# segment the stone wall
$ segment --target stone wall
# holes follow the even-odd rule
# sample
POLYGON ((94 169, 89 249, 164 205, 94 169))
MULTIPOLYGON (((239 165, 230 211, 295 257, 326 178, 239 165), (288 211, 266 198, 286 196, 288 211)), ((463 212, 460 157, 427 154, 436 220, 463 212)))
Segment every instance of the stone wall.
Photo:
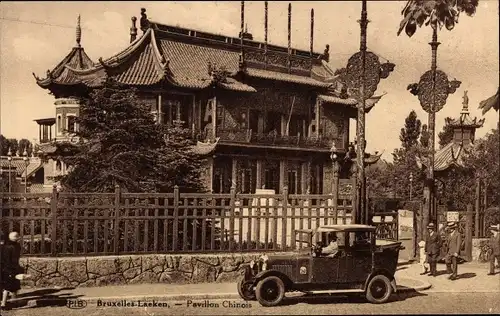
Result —
POLYGON ((20 260, 27 274, 31 275, 31 279, 23 281, 23 287, 51 287, 55 286, 68 287, 86 287, 112 285, 121 285, 147 283, 159 283, 180 284, 218 282, 235 282, 241 274, 240 268, 243 264, 259 258, 260 252, 251 254, 171 255, 143 255, 65 258, 43 258, 27 257, 20 260))

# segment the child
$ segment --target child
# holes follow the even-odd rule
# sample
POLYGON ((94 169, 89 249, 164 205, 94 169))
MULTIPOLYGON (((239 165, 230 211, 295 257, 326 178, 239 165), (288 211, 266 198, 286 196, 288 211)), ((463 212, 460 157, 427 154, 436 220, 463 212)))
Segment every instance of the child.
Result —
POLYGON ((429 270, 429 265, 427 255, 425 251, 425 246, 426 242, 423 240, 418 243, 419 249, 420 260, 419 262, 422 268, 422 273, 419 273, 422 275, 427 274, 429 270))

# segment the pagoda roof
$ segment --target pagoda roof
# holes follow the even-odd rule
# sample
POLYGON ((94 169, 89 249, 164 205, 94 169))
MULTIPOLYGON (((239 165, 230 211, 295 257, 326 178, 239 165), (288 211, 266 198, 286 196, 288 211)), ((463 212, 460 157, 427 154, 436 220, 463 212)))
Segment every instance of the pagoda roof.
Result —
POLYGON ((326 80, 334 72, 327 67, 319 54, 292 49, 291 54, 286 53, 288 48, 270 45, 266 46, 270 62, 266 64, 261 60, 264 56, 264 44, 245 38, 241 47, 241 38, 234 38, 155 23, 151 22, 149 27, 143 35, 135 40, 124 50, 106 59, 99 59, 99 63, 93 63, 80 47, 75 47, 67 57, 44 79, 37 78, 37 83, 43 88, 50 89, 50 84, 73 85, 82 85, 92 88, 100 87, 108 77, 112 77, 119 83, 135 86, 151 86, 164 82, 175 87, 194 89, 202 89, 215 85, 221 88, 235 91, 256 92, 255 88, 244 82, 244 78, 250 77, 299 84, 313 87, 326 88, 333 84, 326 80), (217 68, 225 73, 223 80, 216 80, 212 70, 217 68), (241 55, 243 46, 244 65, 241 65, 241 55), (288 60, 292 66, 287 70, 288 60))
MULTIPOLYGON (((441 172, 446 170, 453 166, 463 167, 463 151, 472 147, 472 143, 463 143, 465 144, 454 142, 453 141, 448 144, 442 148, 437 151, 434 156, 434 172, 441 172)), ((420 167, 429 165, 429 161, 427 157, 417 157, 416 160, 418 166, 420 167)))

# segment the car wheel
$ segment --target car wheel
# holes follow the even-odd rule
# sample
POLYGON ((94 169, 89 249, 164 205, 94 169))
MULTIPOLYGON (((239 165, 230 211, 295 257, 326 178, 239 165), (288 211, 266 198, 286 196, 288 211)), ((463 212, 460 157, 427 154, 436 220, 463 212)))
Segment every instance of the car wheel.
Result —
POLYGON ((285 295, 285 287, 283 281, 278 277, 274 276, 270 276, 265 278, 258 282, 256 289, 256 297, 260 304, 263 306, 269 307, 278 305, 283 299, 285 295))
POLYGON ((383 275, 375 275, 370 281, 368 285, 366 293, 366 297, 368 301, 375 304, 379 304, 384 303, 388 301, 393 291, 389 278, 383 275))
POLYGON ((237 287, 238 293, 243 300, 248 301, 252 301, 256 299, 255 290, 254 292, 253 286, 253 282, 251 281, 246 280, 242 277, 238 282, 237 287))

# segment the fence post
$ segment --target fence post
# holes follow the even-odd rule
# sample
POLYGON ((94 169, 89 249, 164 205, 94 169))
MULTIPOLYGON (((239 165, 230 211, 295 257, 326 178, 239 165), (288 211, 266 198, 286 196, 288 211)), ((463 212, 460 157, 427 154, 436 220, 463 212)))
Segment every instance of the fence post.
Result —
MULTIPOLYGON (((282 223, 281 250, 286 251, 287 249, 287 233, 288 209, 289 191, 287 186, 284 186, 283 191, 282 212, 282 223)), ((294 208, 291 204, 290 210, 291 208, 291 212, 294 212, 294 208)))
POLYGON ((467 261, 471 261, 472 257, 472 233, 473 213, 473 205, 468 203, 467 208, 466 218, 465 241, 465 249, 466 257, 467 261))
POLYGON ((477 239, 479 236, 479 218, 480 202, 481 182, 480 176, 476 175, 476 189, 475 208, 475 224, 474 235, 477 239))
POLYGON ((114 253, 117 255, 119 252, 119 236, 120 238, 119 231, 120 207, 121 203, 121 192, 120 187, 117 183, 115 186, 114 212, 115 210, 114 227, 114 243, 113 245, 114 249, 114 253))
POLYGON ((58 197, 57 186, 55 183, 53 186, 51 201, 51 252, 52 256, 56 256, 57 249, 56 248, 57 232, 56 234, 57 224, 57 213, 58 197))
POLYGON ((172 247, 172 251, 178 251, 178 239, 179 211, 179 188, 176 184, 174 187, 174 209, 173 230, 173 236, 172 247))
POLYGON ((234 225, 235 217, 234 219, 235 210, 236 194, 236 190, 235 183, 233 183, 230 189, 230 206, 229 227, 229 251, 233 250, 234 243, 233 245, 234 239, 234 225))

